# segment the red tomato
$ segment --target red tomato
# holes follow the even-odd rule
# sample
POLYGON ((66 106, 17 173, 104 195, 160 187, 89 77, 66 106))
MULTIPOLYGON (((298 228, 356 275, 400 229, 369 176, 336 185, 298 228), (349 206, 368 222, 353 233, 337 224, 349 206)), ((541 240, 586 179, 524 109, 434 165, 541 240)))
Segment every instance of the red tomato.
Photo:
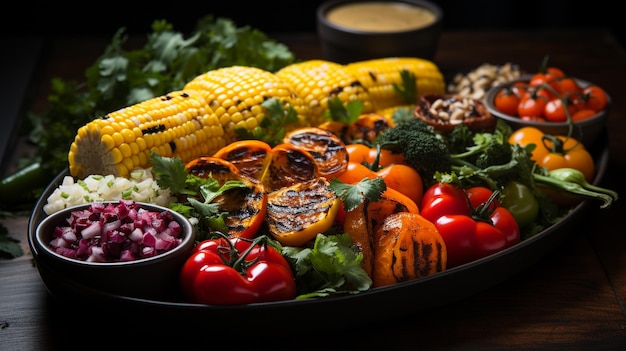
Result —
POLYGON ((579 121, 584 120, 593 116, 597 114, 598 112, 594 110, 585 108, 586 109, 580 109, 575 112, 572 116, 572 121, 579 121))
POLYGON ((296 287, 294 277, 289 264, 283 256, 273 247, 258 241, 253 242, 248 240, 233 237, 228 239, 224 238, 210 239, 202 242, 197 245, 181 269, 180 279, 181 289, 188 300, 195 303, 218 305, 233 305, 286 300, 293 299, 296 295, 296 287))
POLYGON ((556 86, 555 90, 564 97, 570 96, 573 94, 579 94, 582 90, 580 86, 576 80, 571 77, 563 76, 555 79, 556 86))
POLYGON ((570 103, 566 100, 563 100, 559 98, 555 98, 549 101, 548 101, 544 108, 544 115, 545 119, 549 122, 566 122, 568 118, 568 113, 570 117, 576 112, 576 108, 570 103))
POLYGON ((505 88, 499 91, 494 98, 494 106, 500 111, 505 114, 512 116, 517 116, 518 111, 517 110, 520 101, 520 97, 510 88, 505 88))
POLYGON ((518 115, 521 117, 543 117, 545 106, 548 100, 545 97, 536 95, 536 92, 528 91, 522 97, 518 106, 518 115))
POLYGON ((533 75, 528 83, 532 86, 537 86, 545 83, 548 84, 548 83, 552 85, 554 82, 555 78, 561 77, 565 76, 564 72, 560 69, 556 67, 548 67, 542 72, 538 72, 533 75))
POLYGON ((422 199, 420 210, 420 214, 433 222, 438 218, 444 215, 470 215, 468 204, 464 190, 448 183, 436 183, 426 190, 422 199))
MULTIPOLYGON (((475 208, 483 204, 488 202, 493 193, 490 189, 485 187, 475 186, 464 190, 472 206, 475 208)), ((501 206, 499 201, 496 197, 493 201, 497 206, 501 206)))
POLYGON ((546 122, 546 120, 544 117, 540 116, 521 116, 520 119, 525 121, 540 122, 546 122))
POLYGON ((587 107, 596 111, 601 111, 606 107, 608 100, 607 94, 603 89, 596 85, 590 85, 583 89, 584 98, 587 104, 587 107))
POLYGON ((420 212, 423 217, 434 223, 446 243, 447 253, 447 267, 450 268, 470 262, 500 251, 520 242, 520 232, 518 224, 512 214, 505 208, 500 206, 499 202, 492 203, 484 211, 480 210, 485 198, 489 199, 493 194, 490 189, 478 187, 465 190, 461 188, 450 184, 437 183, 429 188, 424 195, 420 212))

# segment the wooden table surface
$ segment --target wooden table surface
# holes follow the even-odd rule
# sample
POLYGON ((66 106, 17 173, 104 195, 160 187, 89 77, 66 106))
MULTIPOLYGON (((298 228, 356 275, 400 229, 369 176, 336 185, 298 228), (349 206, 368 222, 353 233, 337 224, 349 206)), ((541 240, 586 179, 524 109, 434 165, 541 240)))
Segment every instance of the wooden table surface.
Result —
MULTIPOLYGON (((367 323, 351 329, 311 334, 304 328, 298 333, 280 333, 281 326, 268 321, 241 321, 239 338, 224 340, 220 333, 185 335, 177 340, 192 349, 207 349, 230 341, 236 348, 370 349, 523 350, 536 349, 590 350, 626 350, 626 238, 622 221, 626 212, 623 198, 607 210, 592 207, 580 226, 570 232, 565 241, 535 264, 497 285, 458 301, 426 311, 379 323, 367 323), (246 338, 246 330, 265 328, 268 336, 246 338)), ((512 61, 529 71, 534 71, 547 53, 566 73, 602 85, 612 97, 613 103, 607 128, 610 157, 602 185, 625 195, 626 151, 626 52, 609 32, 599 29, 583 30, 513 31, 449 31, 443 33, 435 61, 444 73, 468 72, 483 63, 501 64, 512 61)), ((58 303, 49 296, 32 261, 26 238, 28 217, 19 216, 3 220, 12 237, 20 240, 26 254, 16 259, 0 261, 0 350, 47 350, 120 346, 124 350, 124 339, 145 342, 145 346, 170 341, 167 315, 148 326, 137 326, 137 330, 118 334, 114 321, 105 321, 76 305, 58 303)), ((34 84, 37 98, 33 106, 44 104, 50 78, 54 76, 81 80, 84 69, 96 59, 109 39, 59 38, 52 42, 34 84)), ((320 58, 320 50, 314 33, 278 34, 272 36, 288 44, 293 52, 302 59, 320 58)), ((351 317, 329 315, 328 324, 337 318, 351 317)), ((121 314, 121 320, 134 317, 121 314)))

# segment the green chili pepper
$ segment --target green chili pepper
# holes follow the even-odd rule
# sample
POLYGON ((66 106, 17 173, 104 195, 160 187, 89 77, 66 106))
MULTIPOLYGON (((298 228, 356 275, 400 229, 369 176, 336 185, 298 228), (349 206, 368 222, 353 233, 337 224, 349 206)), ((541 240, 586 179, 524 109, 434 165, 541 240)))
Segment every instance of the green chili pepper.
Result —
POLYGON ((612 202, 618 200, 618 194, 614 191, 593 185, 587 182, 582 172, 576 169, 570 168, 561 168, 550 171, 547 176, 545 175, 534 174, 533 176, 536 182, 571 194, 587 198, 596 199, 603 202, 600 208, 609 208, 612 202))
POLYGON ((3 178, 0 183, 0 207, 12 210, 25 205, 32 205, 36 200, 40 190, 51 180, 47 171, 43 168, 39 162, 34 162, 3 178))
POLYGON ((517 181, 508 181, 501 191, 502 196, 501 205, 508 209, 514 217, 517 222, 519 227, 522 228, 534 223, 539 213, 539 205, 531 189, 525 185, 517 181))

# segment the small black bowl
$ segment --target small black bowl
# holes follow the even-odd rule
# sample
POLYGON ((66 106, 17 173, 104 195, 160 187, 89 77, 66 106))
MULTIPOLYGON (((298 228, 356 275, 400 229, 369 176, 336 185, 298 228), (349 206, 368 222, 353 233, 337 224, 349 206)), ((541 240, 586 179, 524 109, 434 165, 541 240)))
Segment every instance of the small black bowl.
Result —
MULTIPOLYGON (((343 64, 364 60, 388 57, 417 57, 432 60, 435 54, 442 29, 443 13, 440 7, 432 2, 421 0, 395 0, 388 2, 365 0, 333 0, 321 4, 317 10, 317 31, 320 38, 323 52, 326 59, 335 62, 343 64), (340 25, 328 19, 328 13, 341 6, 355 4, 367 4, 372 2, 381 3, 390 6, 409 6, 432 14, 433 20, 428 24, 411 28, 394 31, 388 30, 359 29, 345 25, 340 25)), ((360 22, 367 22, 366 18, 360 22)))

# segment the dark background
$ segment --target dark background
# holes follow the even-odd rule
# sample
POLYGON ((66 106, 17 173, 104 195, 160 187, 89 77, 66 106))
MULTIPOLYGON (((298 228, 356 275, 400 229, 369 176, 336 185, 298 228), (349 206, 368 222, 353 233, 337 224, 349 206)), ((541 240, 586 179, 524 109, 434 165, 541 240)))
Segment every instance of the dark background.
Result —
MULTIPOLYGON (((129 33, 144 33, 150 31, 150 25, 156 19, 164 19, 173 24, 176 31, 187 32, 192 30, 198 18, 208 14, 233 19, 238 26, 250 25, 267 33, 290 31, 315 31, 315 11, 322 0, 269 0, 259 1, 223 0, 219 2, 212 0, 198 1, 175 1, 162 4, 152 2, 144 4, 133 2, 85 2, 70 6, 57 1, 37 5, 27 2, 11 1, 13 11, 2 10, 1 32, 16 35, 99 35, 111 37, 119 27, 125 27, 129 33)), ((444 29, 460 30, 467 28, 477 29, 510 28, 577 28, 608 27, 624 43, 623 19, 618 20, 617 1, 597 0, 588 2, 557 0, 553 1, 467 0, 432 0, 444 10, 444 29)))

